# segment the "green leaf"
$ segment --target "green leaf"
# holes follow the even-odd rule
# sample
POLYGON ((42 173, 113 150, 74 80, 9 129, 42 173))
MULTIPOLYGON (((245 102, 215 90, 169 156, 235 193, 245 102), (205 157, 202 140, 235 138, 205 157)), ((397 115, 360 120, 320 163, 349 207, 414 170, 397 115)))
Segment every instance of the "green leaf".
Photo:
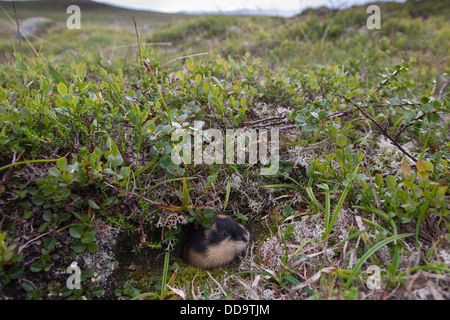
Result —
POLYGON ((416 84, 407 80, 405 80, 405 83, 406 87, 411 88, 417 87, 416 86, 416 84))
POLYGON ((60 82, 57 86, 58 93, 62 96, 65 96, 67 93, 67 86, 62 82, 60 82))
POLYGON ((132 293, 135 288, 129 283, 127 282, 123 285, 124 291, 123 289, 124 294, 129 295, 132 293))
POLYGON ((59 177, 60 173, 60 171, 56 168, 53 167, 49 169, 49 174, 55 177, 59 177))
POLYGON ((400 99, 396 97, 392 98, 394 99, 390 99, 392 100, 390 101, 392 105, 402 105, 402 103, 400 99))
POLYGON ((11 279, 17 279, 22 276, 22 275, 24 272, 24 267, 18 266, 14 266, 9 269, 8 269, 7 273, 11 279))
POLYGON ((31 263, 30 270, 30 271, 34 272, 38 272, 42 271, 43 266, 42 265, 41 260, 37 262, 36 262, 32 264, 31 263))
POLYGON ((56 240, 54 237, 49 237, 44 240, 44 247, 49 250, 52 250, 55 246, 57 241, 56 240))
POLYGON ((66 86, 67 88, 67 83, 59 71, 51 65, 49 65, 50 73, 50 74, 55 82, 58 83, 63 82, 66 86))
POLYGON ((98 251, 98 245, 94 242, 92 242, 88 244, 88 248, 89 252, 94 253, 98 251))
POLYGON ((387 185, 391 187, 395 187, 396 185, 396 178, 394 176, 390 175, 389 175, 385 177, 387 185))
POLYGON ((35 194, 34 196, 33 194, 32 200, 33 204, 38 205, 36 206, 40 206, 44 204, 44 202, 45 198, 41 195, 39 194, 35 194))
POLYGON ((418 162, 417 160, 416 167, 419 172, 423 172, 427 171, 427 164, 423 161, 419 160, 418 162))
POLYGON ((316 129, 316 126, 312 124, 307 123, 307 124, 302 127, 302 131, 308 132, 313 131, 316 129))
POLYGON ((4 233, 0 233, 0 244, 3 242, 6 236, 7 232, 2 232, 4 233))
POLYGON ((323 120, 322 121, 327 119, 327 112, 323 110, 321 111, 320 111, 318 115, 319 115, 319 120, 323 120))
POLYGON ((446 192, 448 188, 448 186, 443 186, 445 187, 440 187, 437 192, 437 196, 441 198, 444 198, 446 192))
POLYGON ((105 291, 103 287, 99 286, 95 288, 94 288, 92 292, 92 294, 96 296, 100 296, 103 295, 104 291, 105 291))
POLYGON ((84 229, 82 225, 73 225, 69 230, 70 235, 75 238, 79 240, 84 232, 84 229))
POLYGON ((52 217, 52 213, 48 210, 47 210, 43 213, 43 217, 44 221, 48 221, 47 222, 51 221, 52 217))
POLYGON ((90 199, 88 201, 89 206, 94 209, 98 209, 97 210, 101 208, 96 204, 96 202, 94 200, 90 199))
POLYGON ((342 134, 338 134, 336 137, 336 141, 339 147, 343 148, 347 143, 347 138, 346 136, 342 134))
POLYGON ((197 74, 195 78, 195 82, 198 84, 200 84, 200 83, 202 80, 202 75, 201 74, 197 74))
POLYGON ((67 159, 64 157, 62 157, 57 160, 57 166, 60 170, 60 171, 64 172, 65 169, 67 165, 67 159))
POLYGON ((76 74, 79 78, 80 77, 82 76, 84 71, 84 67, 82 63, 79 63, 76 68, 76 74))
POLYGON ((75 252, 79 253, 83 252, 86 248, 86 245, 84 244, 80 241, 76 241, 74 244, 73 249, 75 252))
POLYGON ((84 244, 88 244, 94 241, 95 237, 95 235, 91 232, 86 232, 82 238, 81 241, 84 244))
POLYGON ((427 104, 426 104, 422 106, 422 110, 425 112, 429 112, 434 110, 434 109, 431 105, 427 104))
POLYGON ((58 217, 58 219, 61 223, 62 222, 66 221, 71 218, 71 214, 67 212, 65 213, 64 213, 58 217))
POLYGON ((424 97, 421 98, 420 101, 422 104, 425 104, 429 102, 431 100, 429 98, 424 96, 424 97))

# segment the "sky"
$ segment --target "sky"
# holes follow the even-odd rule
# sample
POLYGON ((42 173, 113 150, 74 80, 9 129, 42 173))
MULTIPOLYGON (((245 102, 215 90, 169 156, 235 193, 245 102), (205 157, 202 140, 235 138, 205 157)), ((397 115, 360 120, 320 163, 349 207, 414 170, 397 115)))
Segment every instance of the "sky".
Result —
MULTIPOLYGON (((336 8, 343 8, 355 5, 360 5, 374 1, 366 0, 279 0, 277 1, 271 0, 184 0, 94 0, 97 2, 106 3, 128 8, 166 12, 170 13, 179 12, 197 12, 226 11, 242 9, 264 10, 273 9, 272 15, 292 16, 307 8, 316 8, 324 5, 336 8)), ((406 0, 398 0, 397 1, 403 2, 406 0)))

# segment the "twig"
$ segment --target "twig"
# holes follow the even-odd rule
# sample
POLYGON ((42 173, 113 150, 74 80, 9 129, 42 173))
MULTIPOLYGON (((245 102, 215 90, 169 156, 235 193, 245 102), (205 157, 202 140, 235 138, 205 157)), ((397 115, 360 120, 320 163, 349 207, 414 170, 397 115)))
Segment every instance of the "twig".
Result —
POLYGON ((419 99, 418 98, 413 92, 412 89, 408 87, 407 90, 415 99, 419 99))
POLYGON ((329 274, 336 271, 336 268, 332 267, 327 267, 322 269, 316 273, 308 279, 302 283, 291 288, 290 292, 293 293, 294 293, 304 288, 304 287, 312 285, 314 283, 319 280, 323 272, 324 273, 329 274))
POLYGON ((134 26, 137 39, 138 47, 138 52, 139 60, 142 61, 141 49, 140 36, 138 32, 137 27, 136 21, 134 17, 132 17, 133 19, 134 26))
POLYGON ((386 79, 383 81, 382 81, 381 85, 377 88, 373 94, 374 95, 378 93, 386 84, 396 76, 397 76, 400 71, 401 70, 395 70, 390 76, 390 77, 386 79))
POLYGON ((414 157, 401 146, 387 131, 387 129, 382 127, 381 125, 366 112, 364 110, 361 106, 349 99, 344 96, 339 96, 344 99, 358 109, 363 115, 377 126, 380 130, 382 134, 390 140, 393 145, 397 147, 400 151, 411 159, 415 164, 418 160, 414 157))
MULTIPOLYGON (((142 43, 139 45, 143 46, 160 45, 165 45, 170 46, 173 44, 170 42, 145 42, 147 43, 142 43)), ((129 44, 127 45, 119 45, 107 47, 101 48, 101 50, 115 49, 122 48, 128 48, 133 47, 136 45, 134 44, 129 44)))
POLYGON ((255 126, 251 126, 251 128, 255 129, 270 128, 275 128, 274 126, 282 125, 286 124, 290 122, 289 120, 285 119, 286 120, 272 122, 259 125, 255 126))
POLYGON ((327 116, 327 119, 333 119, 339 117, 344 116, 353 112, 353 107, 350 108, 346 110, 335 113, 327 116))
POLYGON ((168 61, 167 63, 169 63, 182 59, 184 59, 192 57, 204 55, 208 55, 209 53, 207 52, 203 52, 205 53, 200 53, 184 56, 173 59, 168 61))
MULTIPOLYGON (((333 119, 338 117, 345 116, 352 113, 354 108, 352 106, 351 108, 331 114, 327 116, 327 119, 333 119)), ((392 107, 387 105, 382 104, 378 104, 376 105, 371 105, 371 108, 387 108, 392 107)), ((418 104, 416 103, 404 103, 400 105, 397 106, 413 106, 418 104)))
POLYGON ((16 20, 17 29, 17 33, 19 41, 19 46, 20 50, 21 58, 23 61, 23 56, 21 40, 21 35, 20 30, 18 17, 16 9, 15 2, 13 1, 12 3, 14 11, 15 20, 16 20))
POLYGON ((37 240, 42 237, 47 235, 51 233, 51 231, 44 233, 40 235, 35 238, 30 240, 18 249, 18 254, 20 254, 22 250, 26 247, 31 243, 37 240))
MULTIPOLYGON (((372 192, 377 206, 377 209, 381 210, 381 203, 375 190, 375 188, 372 188, 372 192)), ((372 177, 369 174, 369 180, 372 185, 374 184, 373 181, 372 177)))
POLYGON ((446 82, 441 88, 439 94, 439 98, 437 98, 441 101, 442 101, 444 90, 450 85, 450 81, 446 82))
MULTIPOLYGON (((382 177, 384 178, 390 175, 394 175, 398 173, 397 172, 401 169, 395 169, 391 171, 383 174, 382 177)), ((411 164, 410 166, 413 168, 417 167, 416 166, 416 164, 411 164)))
POLYGON ((409 127, 415 124, 415 120, 416 121, 420 120, 424 118, 426 114, 424 113, 419 117, 415 119, 410 123, 408 125, 400 126, 395 137, 396 141, 402 132, 403 132, 409 127))
MULTIPOLYGON (((0 182, 2 184, 6 184, 9 180, 14 170, 14 168, 12 165, 6 172, 3 177, 3 178, 0 182)), ((25 151, 22 151, 16 159, 16 152, 14 152, 13 157, 11 163, 12 164, 13 164, 20 160, 20 159, 25 151)))
POLYGON ((282 115, 278 116, 274 116, 266 118, 253 121, 249 121, 245 123, 247 125, 256 124, 261 122, 268 121, 276 119, 284 119, 285 117, 285 115, 282 115))
POLYGON ((194 288, 194 282, 197 275, 198 274, 195 274, 192 280, 191 285, 191 292, 193 299, 194 300, 198 300, 198 299, 195 293, 194 288))
POLYGON ((169 125, 172 126, 172 122, 170 114, 170 112, 163 96, 159 88, 158 84, 154 75, 152 71, 150 66, 146 60, 141 60, 151 76, 157 91, 160 97, 162 103, 164 107, 167 114, 169 125))
POLYGON ((300 128, 296 126, 298 125, 293 124, 295 125, 289 125, 282 127, 276 127, 261 126, 253 127, 251 128, 257 130, 264 129, 276 129, 280 131, 293 129, 300 128))
POLYGON ((213 276, 212 278, 212 276, 207 270, 206 272, 213 282, 217 285, 220 290, 225 295, 223 296, 227 296, 227 293, 225 291, 216 279, 215 280, 213 276))

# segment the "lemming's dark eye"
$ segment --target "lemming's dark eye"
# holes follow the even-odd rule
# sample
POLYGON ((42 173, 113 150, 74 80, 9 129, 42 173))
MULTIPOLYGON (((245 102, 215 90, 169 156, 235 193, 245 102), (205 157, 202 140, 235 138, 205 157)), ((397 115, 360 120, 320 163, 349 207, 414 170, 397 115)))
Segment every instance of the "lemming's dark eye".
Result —
POLYGON ((225 237, 229 236, 229 233, 225 231, 223 234, 225 237))

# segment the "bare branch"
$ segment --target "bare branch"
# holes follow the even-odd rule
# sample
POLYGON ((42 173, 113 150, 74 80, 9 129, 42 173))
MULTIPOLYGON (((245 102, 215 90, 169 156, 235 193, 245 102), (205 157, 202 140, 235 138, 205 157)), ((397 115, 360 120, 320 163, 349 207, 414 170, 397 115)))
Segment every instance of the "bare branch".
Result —
POLYGON ((408 152, 387 132, 387 128, 384 128, 374 119, 366 112, 364 110, 361 106, 354 102, 344 96, 340 96, 346 101, 351 104, 355 107, 368 119, 377 126, 383 135, 390 140, 392 144, 398 148, 401 152, 407 156, 415 163, 417 162, 417 159, 408 152))
POLYGON ((443 98, 444 90, 450 85, 450 81, 446 82, 441 88, 439 94, 439 98, 438 98, 441 102, 443 98))

